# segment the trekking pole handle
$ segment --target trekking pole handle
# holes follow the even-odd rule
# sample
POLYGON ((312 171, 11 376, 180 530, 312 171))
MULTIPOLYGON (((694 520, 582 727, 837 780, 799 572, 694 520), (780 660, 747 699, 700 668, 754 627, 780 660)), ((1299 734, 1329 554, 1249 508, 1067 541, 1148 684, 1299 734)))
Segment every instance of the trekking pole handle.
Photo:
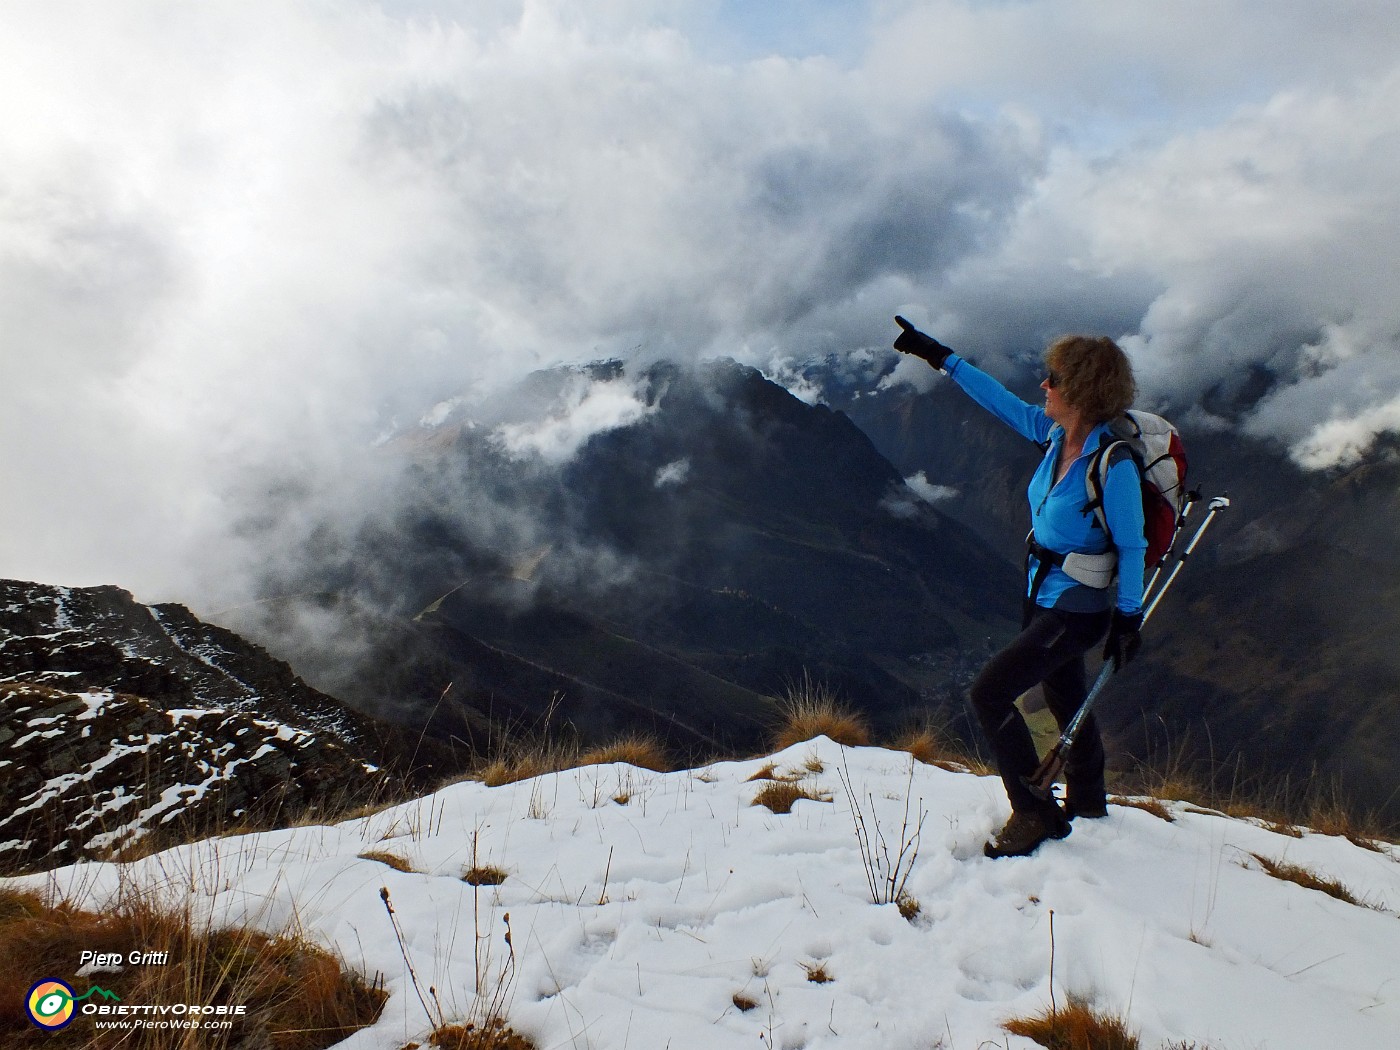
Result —
POLYGON ((1216 515, 1229 507, 1231 503, 1227 495, 1213 497, 1209 505, 1207 516, 1194 534, 1179 558, 1161 589, 1153 598, 1150 604, 1143 612, 1143 625, 1147 622, 1185 564, 1216 515))

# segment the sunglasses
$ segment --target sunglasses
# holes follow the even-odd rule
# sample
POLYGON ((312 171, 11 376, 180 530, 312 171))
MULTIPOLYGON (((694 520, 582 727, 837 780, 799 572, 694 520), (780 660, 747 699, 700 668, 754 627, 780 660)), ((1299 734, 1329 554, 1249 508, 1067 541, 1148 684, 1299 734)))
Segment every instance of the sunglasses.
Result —
POLYGON ((1041 379, 1048 388, 1055 388, 1059 385, 1060 377, 1055 370, 1046 370, 1041 379))

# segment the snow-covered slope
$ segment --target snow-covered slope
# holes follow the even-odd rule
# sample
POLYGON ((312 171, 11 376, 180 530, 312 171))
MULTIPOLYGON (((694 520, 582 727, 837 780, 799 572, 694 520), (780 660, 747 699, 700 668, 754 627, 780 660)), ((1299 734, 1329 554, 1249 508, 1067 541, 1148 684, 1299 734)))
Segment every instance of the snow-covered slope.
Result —
POLYGON ((85 864, 19 880, 98 906, 122 885, 164 886, 216 920, 276 928, 293 920, 368 976, 383 973, 392 996, 379 1023, 341 1044, 359 1050, 393 1050, 422 1040, 429 1026, 380 892, 387 889, 424 997, 433 986, 449 1020, 469 1016, 478 979, 489 994, 514 953, 506 1011, 510 1023, 543 1047, 727 1050, 731 1048, 950 1050, 1034 1045, 1000 1030, 1000 1021, 1049 1006, 1053 911, 1055 996, 1080 995, 1140 1028, 1144 1048, 1176 1043, 1220 1050, 1395 1046, 1400 1021, 1400 852, 1375 852, 1334 837, 1305 834, 1299 839, 1171 802, 1172 821, 1123 805, 1024 859, 987 861, 980 846, 1007 813, 998 781, 920 764, 895 751, 841 748, 822 737, 773 756, 777 774, 791 773, 825 801, 801 801, 785 816, 749 804, 766 782, 750 780, 769 760, 736 762, 662 775, 620 765, 586 767, 494 789, 464 782, 412 803, 331 827, 306 827, 193 844, 128 866, 85 864), (923 832, 906 890, 919 906, 911 921, 893 904, 873 904, 845 778, 863 808, 866 830, 898 851, 906 814, 923 832), (1306 867, 1344 883, 1366 906, 1351 904, 1266 874, 1256 856, 1306 867), (500 886, 471 886, 462 876, 473 865, 495 865, 507 874, 500 886), (406 874, 361 853, 390 852, 415 869, 406 874))

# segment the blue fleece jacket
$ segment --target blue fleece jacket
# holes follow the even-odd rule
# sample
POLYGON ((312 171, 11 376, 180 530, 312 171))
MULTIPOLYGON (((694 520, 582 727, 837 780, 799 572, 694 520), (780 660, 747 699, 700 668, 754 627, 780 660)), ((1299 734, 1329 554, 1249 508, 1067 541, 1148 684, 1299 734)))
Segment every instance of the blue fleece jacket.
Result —
MULTIPOLYGON (((1034 537, 1041 546, 1060 553, 1102 553, 1109 549, 1109 540, 1092 511, 1087 511, 1086 470, 1109 427, 1100 423, 1087 437, 1082 452, 1057 484, 1053 477, 1064 439, 1064 429, 1049 418, 1042 407, 1025 402, 1005 388, 1002 384, 955 354, 948 355, 942 370, 979 404, 1011 428, 1047 450, 1028 487, 1034 537)), ((1104 512, 1118 555, 1117 608, 1130 615, 1142 609, 1146 545, 1139 470, 1127 456, 1109 465, 1104 488, 1104 512)), ((1109 608, 1113 593, 1079 584, 1055 566, 1044 579, 1036 599, 1038 606, 1076 612, 1094 612, 1109 608)), ((1038 564, 1032 556, 1027 579, 1028 592, 1038 564)))

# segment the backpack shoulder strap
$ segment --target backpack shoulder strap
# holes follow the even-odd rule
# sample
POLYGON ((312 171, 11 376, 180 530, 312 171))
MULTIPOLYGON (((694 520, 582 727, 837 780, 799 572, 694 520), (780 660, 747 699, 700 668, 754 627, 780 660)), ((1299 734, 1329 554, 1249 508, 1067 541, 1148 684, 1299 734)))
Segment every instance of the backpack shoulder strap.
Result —
POLYGON ((1127 440, 1103 434, 1099 448, 1093 453, 1086 470, 1086 502, 1081 511, 1086 514, 1093 513, 1099 526, 1111 540, 1111 534, 1103 508, 1105 482, 1109 469, 1126 458, 1138 462, 1132 448, 1127 440))
POLYGON ((1044 455, 1048 453, 1053 444, 1056 431, 1062 431, 1063 429, 1059 424, 1055 424, 1052 428, 1047 438, 1043 441, 1034 442, 1044 455))

